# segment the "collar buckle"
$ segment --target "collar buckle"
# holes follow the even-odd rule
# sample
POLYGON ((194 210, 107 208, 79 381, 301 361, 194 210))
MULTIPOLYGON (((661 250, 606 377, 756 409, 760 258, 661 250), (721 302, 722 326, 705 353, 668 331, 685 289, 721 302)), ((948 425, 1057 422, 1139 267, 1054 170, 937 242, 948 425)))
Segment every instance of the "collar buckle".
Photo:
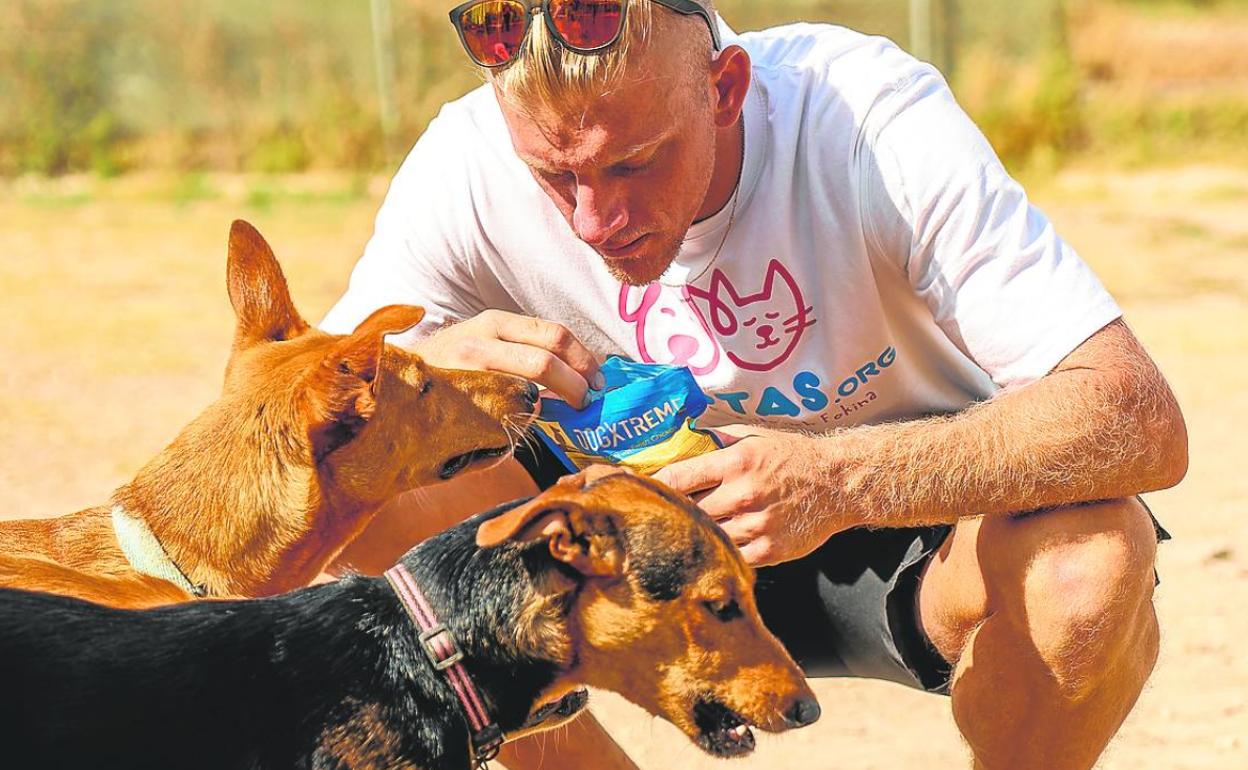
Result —
POLYGON ((451 632, 439 619, 408 569, 400 562, 384 573, 385 578, 392 588, 409 618, 419 632, 418 637, 420 645, 435 670, 440 672, 459 700, 463 717, 469 729, 472 754, 472 767, 482 770, 497 756, 505 738, 498 724, 491 718, 469 674, 462 663, 465 656, 451 632))
POLYGON ((436 671, 444 671, 459 662, 463 660, 464 656, 453 636, 443 623, 439 623, 434 626, 420 633, 419 640, 424 651, 436 671))
POLYGON ((504 734, 496 723, 491 723, 472 735, 473 752, 479 766, 484 766, 484 764, 496 758, 504 741, 504 734))

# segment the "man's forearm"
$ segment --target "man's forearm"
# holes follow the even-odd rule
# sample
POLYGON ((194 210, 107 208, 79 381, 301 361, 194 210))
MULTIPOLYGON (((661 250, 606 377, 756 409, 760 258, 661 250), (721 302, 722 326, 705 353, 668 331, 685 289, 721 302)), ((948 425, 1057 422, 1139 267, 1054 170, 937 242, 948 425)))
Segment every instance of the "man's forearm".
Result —
POLYGON ((1180 411, 1163 378, 1126 327, 1120 321, 1098 332, 1046 377, 1024 388, 1004 393, 954 416, 848 430, 826 438, 831 461, 826 467, 834 508, 860 517, 871 526, 905 526, 955 521, 959 516, 1013 512, 1130 495, 1175 485, 1187 470, 1187 438, 1180 411))

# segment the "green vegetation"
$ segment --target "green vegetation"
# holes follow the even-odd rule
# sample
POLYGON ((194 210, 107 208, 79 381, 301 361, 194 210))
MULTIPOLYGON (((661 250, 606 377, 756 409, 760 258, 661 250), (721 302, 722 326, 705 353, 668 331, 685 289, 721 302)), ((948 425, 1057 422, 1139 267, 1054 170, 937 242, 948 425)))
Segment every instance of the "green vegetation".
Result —
MULTIPOLYGON (((391 170, 441 105, 478 83, 444 17, 451 0, 392 0, 397 127, 390 141, 382 132, 369 3, 357 0, 7 0, 0 5, 0 177, 88 172, 103 178, 139 169, 191 174, 169 192, 184 203, 216 196, 203 172, 243 172, 266 175, 324 169, 370 172, 391 170)), ((1010 165, 1049 167, 1076 153, 1104 153, 1129 164, 1200 155, 1241 154, 1248 118, 1248 54, 1241 53, 1248 28, 1248 0, 933 0, 932 58, 949 76, 960 99, 1010 165), (1176 18, 1189 49, 1171 50, 1176 18), (1203 22, 1208 28, 1194 44, 1190 29, 1203 22), (1223 82, 1221 90, 1204 88, 1202 78, 1223 82)), ((837 22, 909 45, 908 0, 719 0, 722 13, 740 31, 798 20, 837 22)), ((260 183, 248 198, 259 207, 275 197, 260 183)))
POLYGON ((1248 98, 1213 98, 1193 101, 1165 103, 1131 102, 1107 104, 1090 113, 1088 132, 1094 139, 1088 152, 1131 166, 1153 165, 1160 161, 1177 160, 1210 162, 1220 160, 1242 161, 1248 146, 1248 98))

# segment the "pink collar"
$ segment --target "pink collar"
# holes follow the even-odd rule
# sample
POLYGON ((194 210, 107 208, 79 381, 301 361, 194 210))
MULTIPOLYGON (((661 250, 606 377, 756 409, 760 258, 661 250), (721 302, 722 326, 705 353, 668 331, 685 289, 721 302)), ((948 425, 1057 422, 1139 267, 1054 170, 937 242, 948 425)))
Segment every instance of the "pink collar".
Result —
POLYGON ((411 574, 400 562, 383 574, 403 605, 409 617, 419 630, 419 641, 435 670, 442 672, 460 700, 462 711, 471 730, 471 741, 476 767, 480 768, 496 757, 504 739, 501 729, 490 719, 470 676, 461 662, 464 656, 449 629, 440 622, 411 574))

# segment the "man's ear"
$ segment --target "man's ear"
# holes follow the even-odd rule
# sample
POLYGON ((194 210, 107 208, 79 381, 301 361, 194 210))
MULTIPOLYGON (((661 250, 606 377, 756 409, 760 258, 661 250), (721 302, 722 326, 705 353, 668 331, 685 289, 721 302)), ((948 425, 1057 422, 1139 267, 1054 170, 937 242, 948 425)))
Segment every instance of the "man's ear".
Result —
POLYGON ((744 49, 736 45, 730 45, 718 52, 711 64, 711 82, 715 92, 715 124, 718 129, 726 129, 734 127, 741 114, 750 87, 752 67, 749 55, 744 49))
POLYGON ((354 332, 332 346, 329 353, 311 374, 307 390, 315 412, 310 427, 314 448, 318 458, 351 441, 375 411, 380 382, 379 376, 385 349, 384 339, 386 335, 404 332, 417 324, 424 316, 424 308, 408 305, 390 305, 377 310, 358 326, 354 332))
POLYGON ((293 305, 285 278, 270 246, 253 226, 243 220, 235 220, 230 231, 227 262, 227 285, 229 296, 237 318, 235 345, 239 347, 259 342, 289 340, 306 332, 310 327, 301 317, 293 305))
POLYGON ((546 541, 552 558, 587 576, 617 576, 623 573, 624 555, 616 525, 609 514, 592 515, 580 503, 554 491, 559 489, 563 482, 538 497, 482 524, 478 529, 476 539, 478 547, 491 548, 507 542, 518 543, 546 541))

